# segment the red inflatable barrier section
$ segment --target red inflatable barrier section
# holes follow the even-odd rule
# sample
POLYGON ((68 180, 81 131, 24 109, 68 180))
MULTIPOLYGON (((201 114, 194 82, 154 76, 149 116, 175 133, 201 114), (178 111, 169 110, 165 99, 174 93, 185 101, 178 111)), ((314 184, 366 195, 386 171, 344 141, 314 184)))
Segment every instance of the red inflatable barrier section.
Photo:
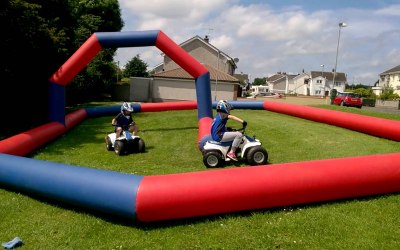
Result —
POLYGON ((155 176, 144 176, 137 194, 137 216, 140 221, 155 221, 208 215, 248 210, 269 208, 310 203, 390 193, 400 192, 400 153, 377 155, 279 164, 264 166, 226 169, 155 176))
POLYGON ((400 141, 400 122, 398 121, 373 117, 355 114, 317 108, 286 103, 266 101, 264 104, 264 109, 267 110, 306 119, 337 126, 360 132, 379 137, 387 138, 396 141, 400 141))

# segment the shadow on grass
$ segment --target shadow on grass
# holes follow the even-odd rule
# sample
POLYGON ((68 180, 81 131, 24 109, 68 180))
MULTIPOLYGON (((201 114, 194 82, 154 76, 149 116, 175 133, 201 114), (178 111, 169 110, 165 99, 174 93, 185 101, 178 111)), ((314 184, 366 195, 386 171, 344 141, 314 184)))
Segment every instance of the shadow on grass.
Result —
POLYGON ((171 128, 162 128, 146 129, 142 129, 138 132, 144 132, 142 133, 157 131, 177 131, 192 130, 196 130, 199 128, 194 126, 193 126, 191 127, 187 127, 171 128))

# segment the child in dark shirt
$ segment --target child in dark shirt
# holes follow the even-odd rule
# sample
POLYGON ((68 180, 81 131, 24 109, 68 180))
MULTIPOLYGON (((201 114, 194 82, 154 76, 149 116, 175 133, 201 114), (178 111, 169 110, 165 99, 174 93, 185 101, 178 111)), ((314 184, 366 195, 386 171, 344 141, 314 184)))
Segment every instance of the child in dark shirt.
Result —
POLYGON ((116 134, 116 138, 119 138, 124 128, 128 128, 128 130, 133 134, 131 135, 135 136, 139 129, 137 125, 134 121, 131 114, 133 111, 133 109, 130 103, 124 102, 122 106, 121 107, 121 112, 112 119, 112 125, 116 126, 115 129, 116 134))

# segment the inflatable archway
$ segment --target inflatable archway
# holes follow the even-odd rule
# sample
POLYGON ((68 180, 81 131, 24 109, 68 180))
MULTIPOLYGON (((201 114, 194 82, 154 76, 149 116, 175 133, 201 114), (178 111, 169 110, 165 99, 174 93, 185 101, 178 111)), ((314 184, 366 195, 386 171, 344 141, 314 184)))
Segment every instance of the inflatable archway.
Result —
MULTIPOLYGON (((136 112, 148 112, 170 110, 197 109, 199 130, 198 141, 200 147, 209 134, 212 117, 212 108, 209 72, 198 62, 160 31, 146 31, 142 32, 118 32, 94 33, 81 47, 50 79, 50 122, 41 126, 4 140, 0 142, 0 186, 38 195, 48 198, 130 219, 144 222, 184 218, 255 209, 276 207, 397 192, 400 192, 400 153, 270 165, 269 166, 247 167, 155 176, 141 176, 57 163, 46 162, 22 157, 61 135, 84 120, 91 117, 114 114, 119 111, 119 106, 84 109, 65 115, 65 87, 84 66, 91 61, 102 47, 112 47, 156 46, 192 75, 196 83, 197 102, 147 103, 133 105, 136 112)), ((370 117, 289 104, 268 102, 233 102, 234 108, 264 109, 339 126, 346 126, 346 128, 393 140, 400 141, 400 122, 370 117), (335 121, 331 118, 335 115, 335 121)))

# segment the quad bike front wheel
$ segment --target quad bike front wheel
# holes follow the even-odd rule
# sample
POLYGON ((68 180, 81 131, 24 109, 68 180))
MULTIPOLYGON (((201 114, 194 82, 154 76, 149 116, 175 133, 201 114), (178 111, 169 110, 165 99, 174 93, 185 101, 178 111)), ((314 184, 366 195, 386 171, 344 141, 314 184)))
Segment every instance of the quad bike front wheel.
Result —
POLYGON ((106 144, 106 148, 108 151, 112 151, 113 150, 113 146, 111 140, 109 136, 106 136, 105 138, 106 144))
POLYGON ((122 141, 116 141, 114 146, 114 150, 117 155, 122 155, 124 150, 124 142, 122 141))
POLYGON ((267 164, 268 160, 268 154, 266 150, 263 147, 259 146, 255 146, 257 147, 250 148, 247 154, 246 158, 250 165, 263 165, 267 164))
POLYGON ((223 158, 221 153, 216 151, 209 151, 211 152, 206 152, 203 156, 203 162, 207 168, 217 168, 221 166, 223 162, 223 158))
POLYGON ((138 142, 137 148, 138 146, 138 152, 142 153, 145 152, 145 143, 143 139, 142 141, 141 137, 138 142))

